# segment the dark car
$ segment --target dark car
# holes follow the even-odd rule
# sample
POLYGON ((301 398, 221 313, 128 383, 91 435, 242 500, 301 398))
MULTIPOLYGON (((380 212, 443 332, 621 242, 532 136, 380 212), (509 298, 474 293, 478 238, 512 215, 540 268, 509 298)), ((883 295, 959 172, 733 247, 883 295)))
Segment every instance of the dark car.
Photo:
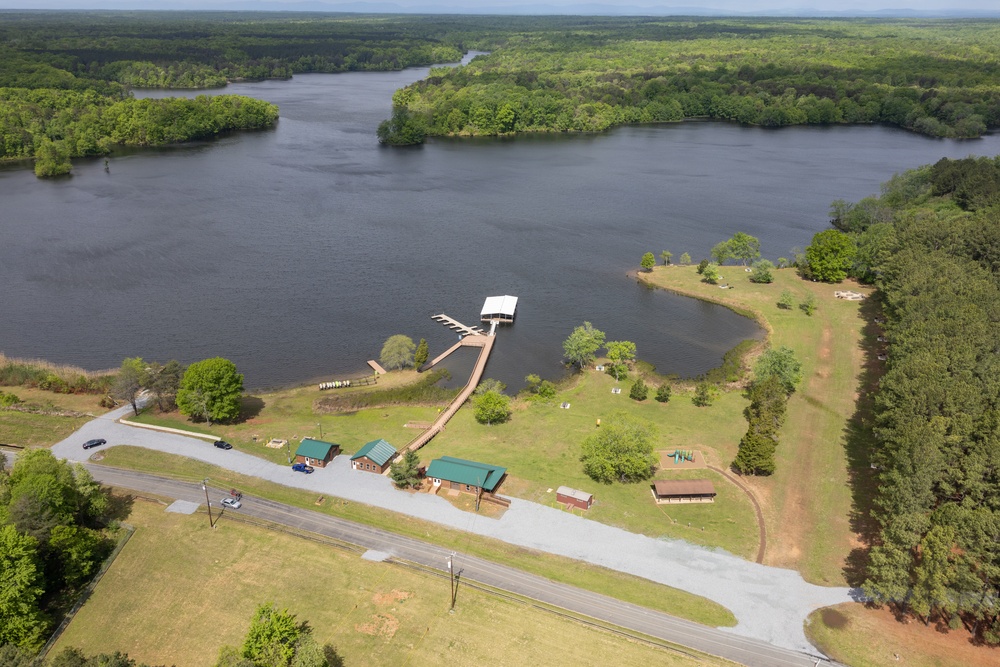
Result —
POLYGON ((106 444, 107 441, 104 439, 93 439, 89 440, 83 444, 83 448, 88 449, 106 444))
POLYGON ((303 463, 299 462, 291 465, 293 471, 301 472, 309 474, 314 472, 314 468, 303 463))
POLYGON ((225 450, 229 450, 233 448, 231 444, 225 441, 219 440, 214 442, 214 446, 221 449, 225 450))

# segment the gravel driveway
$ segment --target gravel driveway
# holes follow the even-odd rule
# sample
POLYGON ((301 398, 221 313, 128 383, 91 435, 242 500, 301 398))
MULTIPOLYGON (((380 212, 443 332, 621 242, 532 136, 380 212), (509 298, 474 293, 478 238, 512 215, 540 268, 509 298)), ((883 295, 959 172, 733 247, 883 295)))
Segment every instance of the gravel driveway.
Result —
POLYGON ((719 549, 709 549, 673 539, 660 539, 634 534, 559 510, 516 498, 500 520, 460 511, 442 498, 427 494, 412 494, 395 490, 387 477, 350 469, 349 456, 338 456, 328 467, 307 475, 238 451, 216 449, 210 441, 127 426, 114 421, 129 414, 131 408, 122 408, 97 418, 51 449, 56 456, 82 462, 97 450, 82 450, 82 442, 92 438, 105 438, 109 443, 100 449, 126 444, 189 457, 248 475, 321 494, 364 503, 529 548, 570 557, 648 579, 706 597, 732 610, 739 624, 730 631, 794 650, 818 653, 805 637, 803 626, 806 616, 816 608, 858 599, 859 594, 851 589, 814 586, 804 581, 798 572, 751 563, 719 549))

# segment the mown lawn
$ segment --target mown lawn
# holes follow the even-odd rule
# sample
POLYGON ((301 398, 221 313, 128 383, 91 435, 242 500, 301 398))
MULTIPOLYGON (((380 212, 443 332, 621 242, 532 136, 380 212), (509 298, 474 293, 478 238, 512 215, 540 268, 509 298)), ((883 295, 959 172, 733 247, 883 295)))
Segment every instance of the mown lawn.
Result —
POLYGON ((505 424, 486 426, 476 422, 470 409, 463 409, 449 423, 447 429, 419 452, 424 463, 444 454, 508 467, 509 476, 499 492, 557 507, 555 490, 560 484, 595 494, 595 505, 585 513, 588 518, 647 535, 681 538, 699 544, 721 547, 737 555, 752 558, 757 549, 757 527, 752 507, 743 492, 716 473, 706 469, 681 471, 659 470, 654 479, 710 478, 719 494, 714 504, 658 506, 652 501, 651 482, 632 484, 599 484, 584 475, 580 459, 581 442, 597 430, 597 419, 605 419, 614 412, 622 409, 657 426, 656 450, 672 451, 676 448, 701 450, 712 464, 724 466, 730 460, 741 433, 741 411, 747 402, 736 392, 725 393, 711 407, 697 408, 690 400, 690 392, 678 386, 670 402, 661 404, 650 398, 640 404, 627 396, 633 378, 616 383, 612 376, 591 370, 583 372, 550 402, 516 401, 513 417, 505 424), (614 386, 622 387, 622 394, 611 394, 614 386), (562 402, 570 402, 570 409, 559 408, 562 402))
POLYGON ((451 529, 432 523, 362 504, 329 498, 320 506, 315 505, 316 497, 311 493, 239 474, 187 458, 131 447, 114 447, 102 451, 100 464, 151 472, 189 481, 199 481, 207 477, 220 489, 239 488, 244 494, 261 496, 309 510, 322 512, 437 544, 515 567, 558 581, 712 626, 734 626, 735 618, 727 609, 707 599, 644 579, 562 557, 530 550, 451 529))
MULTIPOLYGON (((0 409, 0 443, 31 447, 48 447, 66 438, 92 417, 65 416, 57 414, 38 414, 0 409)), ((95 416, 107 411, 98 404, 101 397, 87 394, 78 395, 68 394, 59 394, 34 388, 0 386, 0 392, 16 394, 22 402, 39 406, 47 412, 69 412, 84 413, 95 416)))
POLYGON ((771 345, 791 347, 803 365, 803 381, 789 402, 787 418, 777 452, 777 472, 771 477, 749 479, 764 509, 768 532, 766 563, 799 570, 807 580, 824 585, 844 585, 848 555, 858 543, 850 522, 852 509, 851 468, 847 439, 850 421, 855 412, 864 359, 862 331, 866 323, 861 316, 861 303, 835 299, 834 290, 872 291, 851 283, 833 285, 803 281, 790 269, 775 271, 773 284, 761 285, 752 284, 738 267, 723 267, 724 274, 735 289, 725 290, 701 282, 694 267, 659 267, 642 277, 652 284, 758 313, 771 332, 771 345), (809 317, 796 306, 810 293, 816 297, 818 309, 809 317), (787 289, 795 296, 796 307, 786 310, 776 306, 781 293, 787 289))
POLYGON ((519 603, 460 586, 455 612, 450 613, 448 580, 384 563, 373 563, 331 546, 223 518, 213 531, 201 513, 192 516, 165 513, 162 505, 137 500, 130 519, 138 530, 55 646, 52 656, 66 646, 76 646, 88 653, 122 651, 147 664, 213 665, 222 644, 240 645, 256 605, 271 601, 309 623, 318 641, 333 644, 347 665, 383 665, 490 664, 499 666, 609 664, 642 666, 652 664, 679 667, 730 664, 706 656, 690 657, 616 636, 519 603))
POLYGON ((419 377, 413 370, 381 376, 378 384, 370 388, 359 387, 320 391, 313 385, 267 393, 251 394, 244 401, 245 419, 236 424, 228 425, 193 423, 178 412, 160 414, 148 409, 137 417, 128 417, 140 422, 214 435, 233 444, 236 448, 277 463, 286 463, 286 450, 269 449, 263 446, 271 438, 289 439, 292 455, 302 437, 320 438, 340 444, 346 454, 353 453, 370 440, 383 438, 399 449, 419 434, 420 430, 404 427, 409 421, 424 422, 432 421, 438 414, 437 406, 393 406, 334 414, 318 413, 314 408, 315 401, 336 392, 360 392, 412 383, 419 377))

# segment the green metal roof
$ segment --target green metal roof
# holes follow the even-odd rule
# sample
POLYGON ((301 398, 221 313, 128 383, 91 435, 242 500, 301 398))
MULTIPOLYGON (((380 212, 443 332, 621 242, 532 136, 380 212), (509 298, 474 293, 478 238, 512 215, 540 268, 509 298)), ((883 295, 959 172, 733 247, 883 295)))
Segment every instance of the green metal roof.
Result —
POLYGON ((397 451, 387 442, 383 439, 367 442, 356 454, 351 457, 351 461, 362 457, 366 457, 381 467, 383 466, 396 455, 397 451))
POLYGON ((444 456, 432 461, 425 474, 429 477, 480 487, 489 492, 493 492, 506 472, 506 468, 450 457, 444 456))
POLYGON ((323 460, 327 458, 331 448, 341 448, 338 444, 326 442, 309 438, 304 438, 297 449, 295 455, 314 459, 323 460))

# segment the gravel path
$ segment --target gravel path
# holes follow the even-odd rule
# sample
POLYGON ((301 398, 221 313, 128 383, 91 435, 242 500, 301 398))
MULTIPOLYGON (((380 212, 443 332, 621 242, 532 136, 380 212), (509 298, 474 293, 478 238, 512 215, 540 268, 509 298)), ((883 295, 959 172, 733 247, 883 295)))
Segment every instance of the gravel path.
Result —
POLYGON ((95 450, 82 450, 82 442, 92 438, 106 438, 108 447, 127 444, 185 456, 292 487, 372 505, 510 543, 577 559, 645 578, 706 597, 730 609, 739 621, 732 632, 795 650, 817 653, 804 635, 803 624, 807 615, 816 608, 858 599, 858 593, 846 588, 819 587, 805 582, 797 572, 751 563, 719 549, 707 549, 679 540, 651 538, 621 530, 556 509, 515 498, 500 520, 458 510, 445 500, 432 495, 398 492, 387 477, 351 469, 348 456, 339 456, 327 467, 306 475, 236 450, 224 451, 203 440, 126 426, 114 421, 131 411, 125 407, 97 418, 51 449, 56 456, 82 462, 95 450))

